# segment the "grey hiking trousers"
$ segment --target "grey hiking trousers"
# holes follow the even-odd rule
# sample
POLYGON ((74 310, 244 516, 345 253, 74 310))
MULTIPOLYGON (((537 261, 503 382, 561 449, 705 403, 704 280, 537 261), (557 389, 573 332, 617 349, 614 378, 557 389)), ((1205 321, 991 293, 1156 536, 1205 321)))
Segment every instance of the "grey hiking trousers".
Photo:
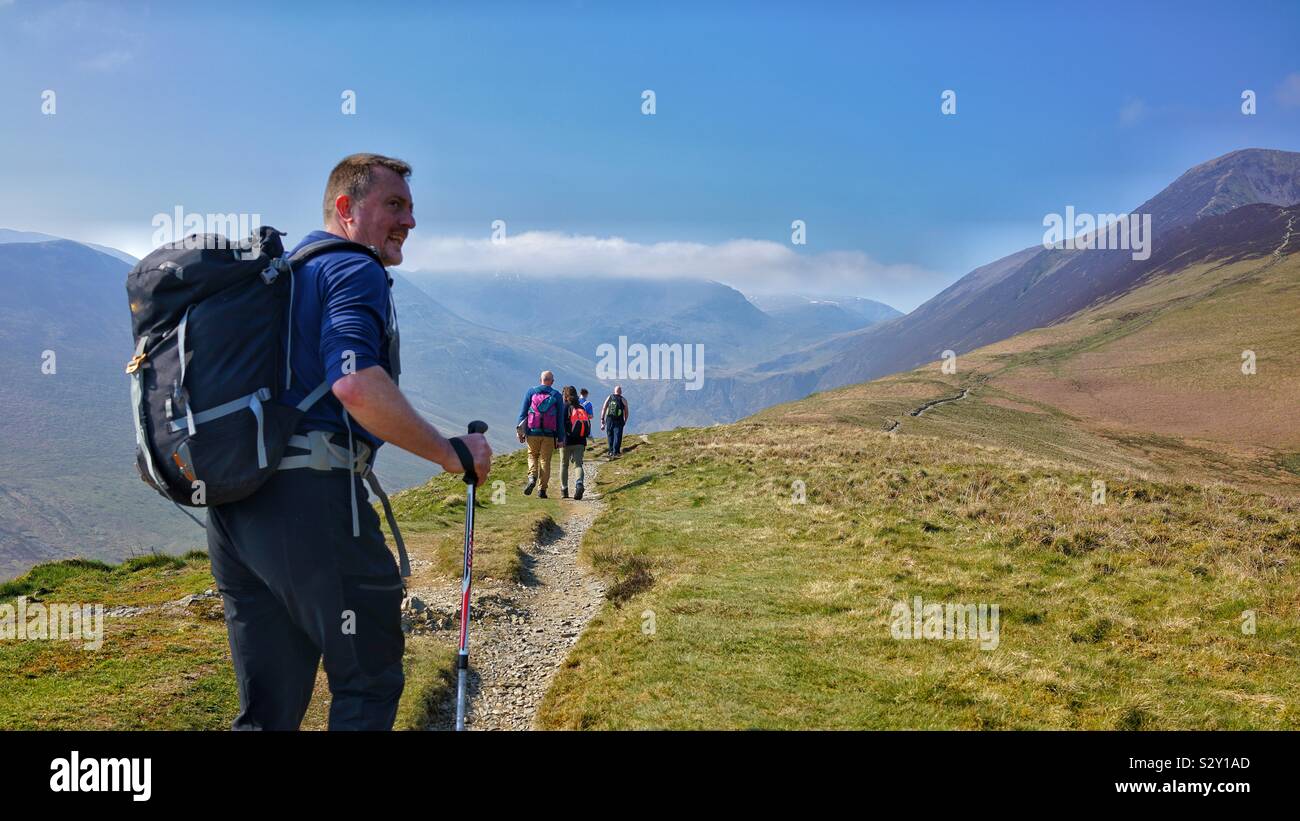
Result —
POLYGON ((343 470, 299 470, 277 471, 256 493, 239 501, 209 508, 207 534, 212 571, 223 598, 228 635, 238 689, 240 710, 231 729, 297 730, 309 705, 321 655, 332 696, 328 729, 391 730, 404 684, 402 661, 404 646, 400 609, 404 585, 380 529, 378 516, 369 504, 358 504, 360 537, 353 537, 349 480, 356 482, 359 501, 368 498, 360 477, 343 470))
POLYGON ((576 486, 584 485, 584 470, 583 466, 586 444, 584 442, 576 445, 565 445, 563 449, 561 475, 561 484, 562 490, 567 490, 569 486, 569 468, 571 463, 575 465, 575 476, 576 486))

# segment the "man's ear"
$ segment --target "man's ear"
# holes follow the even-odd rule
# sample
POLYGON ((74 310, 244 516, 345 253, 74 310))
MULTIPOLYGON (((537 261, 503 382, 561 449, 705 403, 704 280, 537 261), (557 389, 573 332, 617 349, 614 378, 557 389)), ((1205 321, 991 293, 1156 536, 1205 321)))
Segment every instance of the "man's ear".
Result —
POLYGON ((352 205, 350 197, 346 194, 341 194, 336 197, 335 204, 335 219, 340 223, 348 222, 352 220, 351 207, 352 205))

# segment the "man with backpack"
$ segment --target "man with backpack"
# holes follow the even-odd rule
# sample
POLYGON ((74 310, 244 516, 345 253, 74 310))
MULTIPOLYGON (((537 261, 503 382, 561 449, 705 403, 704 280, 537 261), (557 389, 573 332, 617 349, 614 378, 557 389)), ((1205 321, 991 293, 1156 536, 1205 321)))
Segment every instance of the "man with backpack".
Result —
MULTIPOLYGON (((586 413, 589 421, 595 419, 595 415, 593 406, 588 397, 589 393, 587 388, 581 388, 579 392, 580 398, 580 404, 586 413)), ((586 442, 589 443, 590 437, 588 435, 586 442)))
MULTIPOLYGON (((372 479, 373 454, 387 441, 456 473, 472 469, 481 485, 490 470, 491 450, 481 433, 447 439, 413 409, 396 384, 400 371, 396 317, 386 266, 400 264, 405 237, 415 226, 406 162, 373 154, 356 154, 343 159, 329 175, 324 200, 324 230, 310 233, 286 260, 288 303, 282 365, 273 370, 285 383, 277 401, 254 408, 259 437, 280 418, 297 419, 280 457, 272 455, 269 476, 251 495, 208 507, 207 533, 211 568, 222 596, 240 706, 232 729, 297 729, 308 707, 322 654, 331 694, 329 729, 392 729, 404 683, 400 605, 409 566, 400 539, 401 571, 385 544, 376 513, 366 501, 362 478, 372 479), (277 416, 296 407, 301 416, 277 416)), ((189 425, 193 449, 223 447, 233 453, 232 427, 249 416, 218 407, 205 413, 197 395, 193 415, 183 389, 175 392, 185 408, 172 427, 189 425)), ((181 388, 185 387, 185 321, 180 322, 181 388)), ((192 340, 202 331, 201 302, 190 323, 192 340)), ((194 373, 203 353, 195 348, 189 370, 194 373)))
POLYGON ((564 400, 560 393, 553 388, 554 375, 550 370, 541 372, 540 384, 525 393, 518 420, 517 431, 521 443, 526 442, 528 451, 528 477, 523 492, 528 496, 540 482, 539 498, 547 498, 553 452, 565 444, 564 420, 565 416, 564 400))
POLYGON ((602 407, 602 415, 601 429, 607 431, 607 456, 611 459, 622 455, 621 447, 623 431, 628 419, 628 404, 622 393, 622 386, 615 386, 613 393, 605 401, 602 407))

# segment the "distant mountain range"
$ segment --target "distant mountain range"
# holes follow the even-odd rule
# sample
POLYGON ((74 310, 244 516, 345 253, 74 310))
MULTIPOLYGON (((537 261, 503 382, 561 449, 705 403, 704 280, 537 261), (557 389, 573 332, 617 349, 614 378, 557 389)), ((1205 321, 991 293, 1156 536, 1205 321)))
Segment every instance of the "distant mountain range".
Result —
POLYGON ((888 305, 869 299, 847 296, 823 296, 803 294, 755 294, 747 296, 753 304, 773 318, 800 329, 810 337, 829 333, 848 332, 901 316, 901 312, 888 305))
MULTIPOLYGON (((6 421, 0 436, 0 579, 39 562, 77 554, 118 560, 134 552, 186 550, 204 546, 204 535, 191 521, 138 480, 134 466, 127 382, 121 370, 132 349, 124 288, 125 274, 137 260, 128 254, 39 233, 0 229, 0 356, 16 364, 0 397, 0 413, 6 421), (41 373, 43 353, 54 352, 55 373, 41 373)), ((442 288, 423 277, 421 288, 398 269, 392 271, 403 347, 401 386, 416 408, 445 432, 457 434, 471 417, 489 422, 489 438, 499 451, 518 447, 512 434, 521 396, 544 368, 556 371, 558 383, 589 387, 597 404, 614 385, 595 379, 596 345, 629 334, 634 341, 705 343, 707 367, 751 361, 783 341, 822 340, 831 333, 766 315, 736 291, 716 283, 684 280, 672 283, 625 282, 614 290, 576 288, 573 283, 487 281, 479 290, 442 288), (444 295, 461 307, 470 318, 448 308, 444 295)), ((637 430, 654 430, 686 423, 710 423, 735 418, 732 408, 683 390, 682 382, 628 384, 637 430)), ((385 448, 376 467, 391 491, 424 482, 437 468, 396 448, 385 448)))
MULTIPOLYGON (((0 228, 0 244, 15 243, 35 243, 65 240, 64 238, 36 232, 20 231, 0 228)), ((92 249, 108 255, 126 263, 130 266, 134 266, 139 260, 135 257, 127 253, 114 248, 93 243, 83 242, 81 244, 92 249)))
MULTIPOLYGON (((797 398, 807 392, 867 381, 936 360, 947 349, 959 354, 1055 321, 1130 288, 1158 267, 1156 257, 1181 236, 1177 229, 1205 218, 1257 203, 1285 206, 1300 202, 1300 153, 1259 149, 1235 151, 1191 169, 1132 213, 1152 215, 1154 257, 1146 262, 1135 261, 1127 250, 1068 250, 1035 246, 976 269, 907 315, 837 337, 803 351, 776 357, 736 375, 739 382, 753 383, 752 392, 768 405, 775 394, 783 401, 797 398)), ((753 412, 766 405, 755 402, 746 406, 753 412)))
POLYGON ((834 333, 865 327, 900 313, 881 303, 850 298, 838 303, 791 294, 751 298, 720 282, 688 278, 657 280, 608 277, 532 277, 510 274, 471 277, 410 271, 405 276, 451 310, 472 321, 515 334, 543 338, 594 362, 599 344, 616 344, 621 335, 631 343, 704 344, 709 367, 732 368, 755 363, 783 351, 822 341, 834 333), (826 327, 813 322, 818 316, 827 320, 826 327))
POLYGON ((9 364, 0 398, 0 521, 0 578, 12 575, 36 562, 76 555, 121 558, 134 552, 202 547, 203 535, 194 524, 140 481, 133 466, 134 438, 123 366, 132 353, 124 284, 129 263, 72 241, 53 241, 0 243, 0 355, 9 364), (41 370, 48 360, 54 373, 41 370))

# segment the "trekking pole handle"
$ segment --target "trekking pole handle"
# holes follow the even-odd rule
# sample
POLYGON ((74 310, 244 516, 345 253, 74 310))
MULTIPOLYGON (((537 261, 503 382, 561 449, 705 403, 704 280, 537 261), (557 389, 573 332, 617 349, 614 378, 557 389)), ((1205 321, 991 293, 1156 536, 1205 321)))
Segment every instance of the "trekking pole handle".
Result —
MULTIPOLYGON (((463 480, 472 489, 478 482, 472 459, 469 454, 468 448, 458 439, 451 439, 453 446, 461 460, 464 469, 463 480)), ((488 425, 479 419, 468 423, 468 434, 482 434, 488 430, 488 425)))

